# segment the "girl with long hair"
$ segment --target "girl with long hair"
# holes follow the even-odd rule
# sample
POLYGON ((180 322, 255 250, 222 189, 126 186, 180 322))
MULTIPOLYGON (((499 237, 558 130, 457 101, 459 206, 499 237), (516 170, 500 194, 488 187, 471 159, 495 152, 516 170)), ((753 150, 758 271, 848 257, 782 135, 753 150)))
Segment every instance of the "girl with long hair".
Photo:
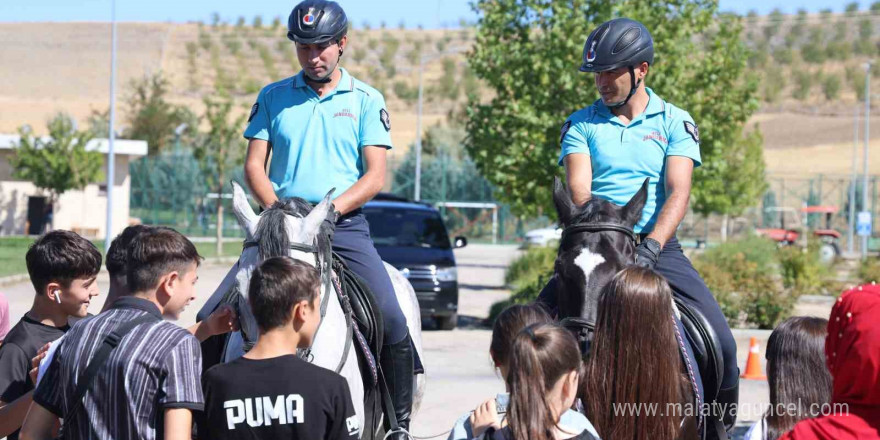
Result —
POLYGON ((639 267, 630 267, 618 273, 600 293, 596 328, 580 396, 587 408, 587 415, 603 440, 667 440, 696 438, 695 408, 688 408, 694 401, 693 389, 685 373, 675 332, 672 292, 665 279, 651 270, 639 267))
POLYGON ((782 436, 782 440, 880 440, 880 285, 864 285, 843 293, 833 307, 830 315, 825 343, 825 361, 832 378, 831 403, 822 408, 813 408, 812 411, 819 412, 818 416, 799 421, 791 431, 782 436))
MULTIPOLYGON (((512 349, 514 340, 521 331, 528 326, 552 323, 552 319, 542 307, 532 304, 527 305, 513 305, 503 310, 494 321, 489 353, 494 366, 505 380, 508 375, 512 349)), ((474 411, 470 411, 458 419, 446 440, 469 440, 475 438, 473 423, 479 413, 485 418, 492 420, 487 425, 506 426, 505 409, 497 407, 496 403, 509 403, 510 396, 507 392, 480 404, 474 411), (494 418, 490 417, 494 413, 494 418)), ((559 421, 560 429, 567 432, 579 432, 586 430, 597 436, 593 427, 584 415, 574 410, 570 409, 563 413, 559 421)))
POLYGON ((766 354, 768 379, 771 406, 761 421, 757 422, 746 434, 746 440, 775 440, 791 429, 801 420, 817 416, 819 414, 811 414, 811 408, 820 408, 828 404, 831 398, 831 376, 825 364, 825 344, 828 320, 814 317, 792 317, 779 324, 769 337, 766 354), (797 411, 789 411, 789 408, 797 408, 797 411))
POLYGON ((572 432, 564 429, 559 425, 562 416, 575 402, 582 366, 581 355, 574 336, 567 330, 552 324, 526 326, 513 340, 506 381, 510 396, 510 405, 505 426, 498 422, 492 411, 476 411, 473 425, 475 435, 485 434, 485 438, 493 440, 559 440, 566 439, 591 440, 597 438, 587 430, 572 432))

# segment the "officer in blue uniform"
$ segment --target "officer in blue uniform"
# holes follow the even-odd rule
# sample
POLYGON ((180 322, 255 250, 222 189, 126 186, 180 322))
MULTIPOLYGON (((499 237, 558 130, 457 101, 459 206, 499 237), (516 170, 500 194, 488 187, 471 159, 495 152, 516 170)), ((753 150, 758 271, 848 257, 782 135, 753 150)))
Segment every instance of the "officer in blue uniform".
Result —
MULTIPOLYGON (((575 205, 582 205, 595 195, 623 206, 639 190, 645 178, 649 179, 649 196, 641 217, 634 229, 641 239, 636 251, 636 264, 653 269, 667 278, 676 296, 701 310, 709 320, 721 342, 725 367, 718 399, 737 402, 738 376, 735 341, 717 302, 682 250, 675 233, 688 209, 693 169, 701 164, 698 128, 690 114, 665 101, 644 84, 653 60, 653 40, 648 30, 639 22, 623 17, 601 24, 586 40, 580 71, 592 73, 601 98, 591 105, 572 114, 562 126, 559 165, 565 167, 567 183, 575 205)), ((555 279, 542 291, 541 300, 555 308, 555 279)))
POLYGON ((381 93, 353 77, 338 64, 346 48, 348 21, 343 9, 334 1, 306 0, 297 5, 289 15, 288 38, 294 42, 302 70, 296 75, 263 88, 251 110, 244 136, 249 142, 245 168, 245 178, 256 200, 266 208, 280 198, 299 197, 313 203, 319 202, 330 189, 335 187, 337 196, 329 223, 334 227, 333 250, 343 258, 349 267, 367 282, 381 308, 384 320, 384 344, 380 357, 400 427, 408 430, 413 397, 414 354, 404 315, 397 301, 392 284, 370 237, 369 227, 360 207, 382 190, 386 168, 386 151, 392 147, 390 136, 391 122, 381 93), (272 154, 271 163, 266 167, 270 150, 272 154))

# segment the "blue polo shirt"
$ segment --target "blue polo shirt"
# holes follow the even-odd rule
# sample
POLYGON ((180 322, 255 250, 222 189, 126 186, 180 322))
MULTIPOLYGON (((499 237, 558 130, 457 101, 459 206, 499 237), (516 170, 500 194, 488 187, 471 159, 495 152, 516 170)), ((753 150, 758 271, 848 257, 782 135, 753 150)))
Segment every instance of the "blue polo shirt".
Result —
POLYGON ((664 101, 650 89, 645 88, 650 98, 646 110, 628 124, 624 124, 600 99, 591 105, 572 114, 562 127, 561 139, 561 152, 558 163, 562 167, 564 157, 570 154, 586 154, 591 157, 592 177, 591 193, 619 205, 625 205, 640 188, 645 178, 649 178, 649 195, 642 217, 635 227, 636 233, 651 232, 666 198, 665 177, 667 156, 682 156, 692 159, 696 168, 701 164, 699 145, 699 132, 691 116, 686 112, 664 101))
POLYGON ((344 69, 340 68, 342 76, 335 90, 321 97, 306 84, 302 70, 295 76, 266 86, 259 94, 250 114, 244 138, 267 140, 272 147, 272 159, 267 173, 278 198, 299 197, 314 203, 318 203, 331 188, 336 188, 334 195, 338 196, 348 189, 364 174, 363 146, 379 146, 390 149, 392 145, 390 137, 390 120, 382 94, 353 77, 344 69))

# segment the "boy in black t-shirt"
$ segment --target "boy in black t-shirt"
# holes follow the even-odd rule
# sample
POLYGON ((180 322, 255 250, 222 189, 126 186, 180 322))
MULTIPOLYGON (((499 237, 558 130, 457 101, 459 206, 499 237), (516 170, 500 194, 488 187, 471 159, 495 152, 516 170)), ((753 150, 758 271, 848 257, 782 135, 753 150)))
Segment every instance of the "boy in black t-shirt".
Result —
POLYGON ((204 374, 205 410, 205 435, 200 437, 214 440, 261 439, 358 439, 361 424, 354 410, 347 382, 338 374, 303 361, 296 356, 297 349, 310 347, 320 320, 319 292, 320 284, 317 272, 313 267, 287 257, 269 258, 253 271, 249 287, 248 299, 260 329, 260 336, 255 346, 243 357, 229 363, 215 366, 204 374))
MULTIPOLYGON (((36 240, 27 251, 25 259, 29 275, 36 292, 32 307, 8 333, 0 350, 0 407, 10 404, 21 397, 30 398, 34 385, 28 374, 31 368, 31 360, 44 345, 59 338, 69 329, 68 318, 75 317, 80 318, 85 317, 91 299, 99 294, 96 278, 101 266, 102 255, 91 242, 70 231, 57 230, 48 233, 36 240)), ((15 425, 21 426, 24 414, 15 414, 15 425)), ((18 430, 9 436, 10 440, 18 440, 18 430)))

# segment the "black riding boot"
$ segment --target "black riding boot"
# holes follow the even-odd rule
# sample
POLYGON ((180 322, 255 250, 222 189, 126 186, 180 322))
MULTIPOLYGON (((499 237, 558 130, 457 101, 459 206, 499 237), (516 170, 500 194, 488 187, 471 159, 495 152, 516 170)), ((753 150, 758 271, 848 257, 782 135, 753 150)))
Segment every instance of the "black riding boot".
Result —
POLYGON ((726 410, 722 415, 722 420, 726 430, 729 431, 733 429, 736 421, 736 410, 734 409, 739 403, 739 384, 738 380, 735 386, 728 388, 723 388, 719 391, 719 395, 717 401, 720 403, 726 404, 726 410))
MULTIPOLYGON (((404 339, 397 343, 383 346, 380 356, 380 361, 394 409, 394 415, 400 428, 405 429, 408 433, 413 401, 413 390, 414 376, 413 371, 414 357, 412 345, 408 332, 404 339)), ((411 438, 404 433, 400 432, 388 437, 393 440, 408 440, 411 438)), ((389 428, 388 422, 385 428, 389 428)))

